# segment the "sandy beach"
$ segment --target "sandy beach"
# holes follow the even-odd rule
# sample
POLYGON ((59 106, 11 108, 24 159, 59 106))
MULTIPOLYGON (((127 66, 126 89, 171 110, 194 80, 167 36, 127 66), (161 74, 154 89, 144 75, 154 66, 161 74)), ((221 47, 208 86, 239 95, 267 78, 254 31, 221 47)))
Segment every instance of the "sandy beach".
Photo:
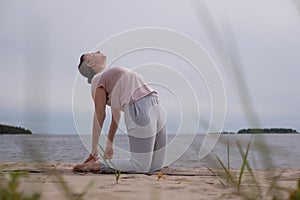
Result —
MULTIPOLYGON (((25 163, 19 162, 17 163, 0 163, 0 169, 4 172, 4 176, 8 176, 9 172, 23 170, 29 171, 29 175, 20 180, 20 188, 25 194, 29 195, 38 192, 42 194, 41 199, 48 200, 79 199, 80 197, 83 199, 122 199, 126 200, 143 199, 198 199, 244 199, 238 194, 236 189, 226 184, 225 180, 221 181, 217 176, 207 169, 203 168, 165 168, 161 171, 164 175, 158 181, 158 173, 144 174, 122 174, 118 184, 116 184, 114 174, 73 173, 71 170, 74 164, 62 163, 25 163)), ((290 190, 296 189, 297 181, 300 177, 300 169, 282 169, 275 172, 273 170, 271 174, 282 172, 278 182, 280 186, 284 187, 290 190)), ((254 171, 261 180, 259 181, 264 194, 270 184, 270 180, 265 180, 268 171, 264 170, 254 171)), ((282 190, 283 199, 288 199, 289 193, 282 190)), ((250 182, 244 181, 241 187, 249 187, 250 182)), ((245 179, 249 176, 245 173, 245 179)), ((1 178, 3 183, 4 177, 1 178)))

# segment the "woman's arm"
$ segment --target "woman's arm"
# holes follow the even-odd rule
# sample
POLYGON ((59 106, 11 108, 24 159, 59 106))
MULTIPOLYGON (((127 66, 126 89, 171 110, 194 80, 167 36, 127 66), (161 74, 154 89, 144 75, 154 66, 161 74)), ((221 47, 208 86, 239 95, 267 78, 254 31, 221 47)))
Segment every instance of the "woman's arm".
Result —
POLYGON ((94 154, 98 155, 98 145, 100 134, 102 129, 106 114, 105 110, 106 104, 106 93, 104 88, 97 88, 95 92, 94 105, 95 109, 93 127, 92 146, 92 154, 94 154))
POLYGON ((113 148, 112 148, 114 140, 115 135, 118 128, 118 126, 120 119, 121 114, 119 110, 112 108, 111 109, 112 117, 109 131, 108 136, 107 145, 106 143, 105 157, 109 159, 111 159, 113 155, 113 148))
POLYGON ((91 153, 93 157, 97 158, 98 156, 98 143, 101 131, 101 129, 98 123, 97 116, 96 118, 96 113, 94 113, 93 121, 92 134, 92 148, 91 153))
POLYGON ((105 109, 106 105, 106 93, 104 88, 97 88, 95 94, 95 103, 94 101, 95 107, 95 112, 96 116, 100 129, 102 129, 103 125, 106 115, 105 109))

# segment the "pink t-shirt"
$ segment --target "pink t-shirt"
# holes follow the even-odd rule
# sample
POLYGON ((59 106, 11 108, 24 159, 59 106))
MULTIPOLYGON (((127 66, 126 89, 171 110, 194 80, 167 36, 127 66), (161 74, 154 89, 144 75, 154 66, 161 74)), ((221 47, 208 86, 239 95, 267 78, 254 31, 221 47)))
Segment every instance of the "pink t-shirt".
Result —
POLYGON ((124 67, 113 67, 104 71, 99 79, 97 87, 102 87, 106 90, 107 100, 107 105, 119 110, 124 111, 125 104, 130 104, 151 93, 156 93, 146 82, 144 78, 140 75, 133 71, 124 67))

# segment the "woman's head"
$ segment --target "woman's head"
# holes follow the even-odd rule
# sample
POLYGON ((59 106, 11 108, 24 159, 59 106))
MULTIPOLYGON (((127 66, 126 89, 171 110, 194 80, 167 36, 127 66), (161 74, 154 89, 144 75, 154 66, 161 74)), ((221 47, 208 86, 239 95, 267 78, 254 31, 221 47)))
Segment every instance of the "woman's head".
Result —
POLYGON ((88 83, 91 83, 91 81, 95 74, 100 73, 106 68, 106 56, 99 51, 98 51, 94 53, 83 54, 80 58, 80 62, 78 66, 78 71, 79 69, 80 74, 87 78, 88 78, 88 83))

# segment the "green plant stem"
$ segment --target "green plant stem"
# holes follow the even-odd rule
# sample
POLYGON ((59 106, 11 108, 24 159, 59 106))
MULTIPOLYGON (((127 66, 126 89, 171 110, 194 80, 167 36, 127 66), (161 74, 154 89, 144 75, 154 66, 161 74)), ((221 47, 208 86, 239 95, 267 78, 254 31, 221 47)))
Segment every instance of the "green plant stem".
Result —
MULTIPOLYGON (((250 166, 248 161, 244 164, 246 164, 246 167, 251 177, 253 182, 257 189, 258 195, 261 196, 262 194, 261 187, 260 189, 259 183, 256 179, 252 169, 251 166, 250 166)), ((240 144, 236 145, 238 146, 239 152, 241 156, 242 157, 244 158, 248 156, 244 153, 240 144)), ((249 146, 250 149, 250 145, 249 144, 251 140, 250 140, 248 144, 249 146)), ((247 147, 248 149, 248 146, 247 147)))
POLYGON ((216 158, 219 163, 225 172, 227 176, 227 177, 230 181, 231 183, 235 184, 236 182, 234 179, 234 177, 232 175, 227 169, 224 164, 221 160, 216 154, 215 156, 216 158))
MULTIPOLYGON (((238 186, 238 192, 240 192, 240 187, 244 171, 246 165, 248 165, 248 163, 247 159, 250 147, 251 141, 251 139, 250 139, 247 146, 246 152, 243 156, 243 152, 241 155, 243 158, 243 162, 241 167, 239 176, 238 181, 237 188, 238 186)), ((242 145, 241 147, 240 143, 237 142, 237 145, 241 153, 243 151, 242 149, 242 145)))
MULTIPOLYGON (((229 141, 227 137, 227 167, 229 174, 230 172, 230 154, 229 141)), ((229 182, 229 178, 227 175, 227 184, 229 182)))

